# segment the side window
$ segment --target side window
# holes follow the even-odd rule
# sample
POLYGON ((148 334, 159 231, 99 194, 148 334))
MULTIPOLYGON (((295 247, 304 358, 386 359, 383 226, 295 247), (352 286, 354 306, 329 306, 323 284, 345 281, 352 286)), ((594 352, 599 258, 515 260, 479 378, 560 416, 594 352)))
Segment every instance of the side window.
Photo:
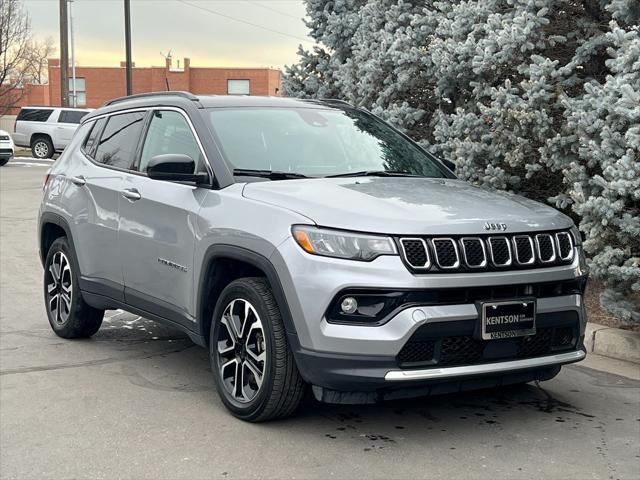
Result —
POLYGON ((84 152, 89 156, 93 156, 93 149, 96 144, 96 140, 106 122, 106 118, 102 118, 94 122, 89 134, 85 140, 83 147, 84 152))
POLYGON ((89 112, 84 111, 72 110, 62 110, 58 119, 58 123, 64 123, 79 124, 84 116, 86 116, 89 112))
POLYGON ((131 167, 133 163, 137 146, 142 128, 145 112, 131 112, 133 113, 117 114, 109 117, 106 125, 99 140, 95 154, 95 160, 106 165, 127 169, 131 167))
POLYGON ((19 113, 16 120, 19 121, 32 121, 43 122, 47 121, 51 114, 53 110, 49 109, 22 109, 19 113))
POLYGON ((164 154, 182 154, 187 155, 195 161, 196 165, 196 172, 201 173, 206 172, 204 161, 201 151, 188 122, 181 114, 175 111, 160 111, 155 111, 149 126, 142 152, 140 163, 138 170, 142 172, 146 171, 149 162, 154 156, 164 154))

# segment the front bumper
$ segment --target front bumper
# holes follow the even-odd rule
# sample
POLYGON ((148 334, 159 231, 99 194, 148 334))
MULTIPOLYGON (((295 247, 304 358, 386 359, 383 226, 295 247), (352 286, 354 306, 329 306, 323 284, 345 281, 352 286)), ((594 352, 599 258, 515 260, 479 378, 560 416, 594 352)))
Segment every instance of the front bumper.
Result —
POLYGON ((584 277, 586 273, 576 257, 572 265, 521 271, 416 275, 409 272, 398 256, 381 257, 371 262, 355 262, 308 255, 299 248, 292 239, 287 239, 270 258, 278 272, 297 331, 289 333, 299 370, 306 381, 325 392, 358 392, 366 396, 387 395, 398 390, 440 391, 445 382, 453 392, 471 385, 485 386, 549 378, 564 364, 581 360, 584 355, 582 343, 586 318, 581 294, 574 294, 537 298, 538 325, 547 328, 572 324, 573 342, 560 352, 550 347, 522 356, 518 346, 506 341, 486 349, 482 345, 472 363, 442 362, 436 356, 431 364, 402 362, 399 356, 404 347, 425 329, 434 329, 442 333, 431 334, 432 338, 464 336, 472 339, 478 320, 478 310, 474 303, 408 306, 380 325, 355 325, 331 323, 324 317, 328 306, 340 291, 351 288, 429 290, 517 285, 562 282, 584 277))

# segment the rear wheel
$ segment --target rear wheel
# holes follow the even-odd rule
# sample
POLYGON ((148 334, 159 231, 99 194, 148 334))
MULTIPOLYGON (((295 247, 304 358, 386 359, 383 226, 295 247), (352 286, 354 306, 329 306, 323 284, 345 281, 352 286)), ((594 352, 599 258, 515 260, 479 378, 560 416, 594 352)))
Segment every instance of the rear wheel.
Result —
POLYGON ((78 282, 79 272, 67 240, 64 236, 54 241, 49 250, 45 261, 44 282, 44 293, 46 309, 50 325, 55 333, 62 338, 79 338, 88 337, 96 333, 100 328, 105 311, 96 309, 86 304, 81 295, 78 282))
POLYGON ((304 394, 305 385, 298 371, 286 338, 286 334, 278 306, 267 282, 262 278, 242 278, 231 283, 221 293, 214 314, 210 338, 210 359, 218 392, 225 406, 237 417, 252 422, 258 422, 291 415, 298 406, 304 394))
POLYGON ((52 143, 50 139, 46 137, 36 137, 32 142, 31 147, 32 153, 34 157, 40 159, 44 159, 51 158, 54 153, 54 148, 52 143))
POLYGON ((7 157, 3 158, 0 158, 0 167, 5 165, 9 162, 12 157, 7 157))

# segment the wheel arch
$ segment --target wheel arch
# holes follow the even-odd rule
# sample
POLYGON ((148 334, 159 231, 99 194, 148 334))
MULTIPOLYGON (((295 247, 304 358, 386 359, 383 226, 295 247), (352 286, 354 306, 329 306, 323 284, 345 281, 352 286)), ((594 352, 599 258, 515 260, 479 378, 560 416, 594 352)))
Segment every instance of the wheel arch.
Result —
MULTIPOLYGON (((75 248, 71 231, 68 222, 62 216, 48 212, 43 212, 40 218, 38 241, 41 264, 44 265, 48 251, 52 243, 58 238, 62 236, 66 237, 72 250, 72 255, 76 256, 75 248)), ((79 265, 76 258, 74 258, 76 265, 79 265)))
POLYGON ((45 138, 49 140, 53 147, 53 139, 50 134, 42 132, 38 132, 36 133, 32 133, 30 137, 29 144, 30 148, 33 145, 34 141, 38 138, 45 138))
POLYGON ((276 268, 269 259, 260 254, 241 247, 230 245, 212 245, 206 251, 204 257, 198 285, 197 307, 198 333, 203 336, 208 344, 213 312, 218 298, 225 286, 235 279, 248 276, 261 276, 267 279, 278 305, 288 337, 298 338, 290 309, 276 268))

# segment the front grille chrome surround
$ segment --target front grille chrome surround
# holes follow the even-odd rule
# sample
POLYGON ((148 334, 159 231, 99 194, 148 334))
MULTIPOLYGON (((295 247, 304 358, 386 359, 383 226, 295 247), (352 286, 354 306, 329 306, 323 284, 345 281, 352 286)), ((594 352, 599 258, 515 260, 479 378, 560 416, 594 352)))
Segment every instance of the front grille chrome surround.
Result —
POLYGON ((486 267, 487 263, 487 254, 485 244, 481 238, 477 237, 463 237, 460 241, 462 249, 463 258, 467 267, 476 269, 477 268, 482 268, 486 267), (468 244, 472 242, 480 245, 482 252, 482 261, 477 264, 473 264, 469 261, 468 248, 468 244))
POLYGON ((513 257, 511 247, 511 243, 507 237, 501 236, 495 236, 488 239, 489 250, 492 264, 497 267, 506 267, 510 266, 513 262, 513 257), (496 244, 498 242, 503 242, 506 247, 508 254, 508 259, 504 262, 501 263, 496 261, 496 251, 498 247, 496 244))
POLYGON ((515 260, 518 265, 531 265, 535 263, 536 259, 535 254, 534 243, 531 237, 526 235, 517 235, 512 238, 512 241, 515 260), (529 247, 530 255, 529 259, 525 261, 524 259, 526 256, 525 252, 522 252, 518 245, 518 241, 526 241, 529 247))
POLYGON ((539 234, 535 236, 536 250, 537 255, 538 259, 541 263, 547 264, 555 262, 556 258, 556 251, 554 237, 550 234, 539 234), (550 249, 550 253, 546 251, 550 249))
POLYGON ((569 261, 573 259, 574 253, 574 247, 572 235, 568 232, 559 232, 555 234, 556 245, 558 257, 563 261, 569 261), (562 255, 563 249, 563 243, 566 243, 568 246, 568 255, 562 255))
POLYGON ((435 261, 440 269, 447 270, 458 269, 460 265, 460 257, 458 248, 457 243, 451 238, 433 238, 432 243, 434 250, 435 261), (442 243, 448 243, 452 245, 456 260, 455 262, 449 265, 444 264, 441 260, 441 255, 443 255, 442 249, 444 246, 438 249, 438 245, 442 243))
POLYGON ((459 235, 432 237, 426 235, 396 236, 395 241, 405 266, 411 271, 421 274, 436 272, 471 272, 517 270, 524 270, 568 265, 576 261, 577 251, 575 238, 569 230, 556 230, 556 231, 500 233, 492 234, 478 233, 467 236, 459 235))
POLYGON ((429 269, 432 265, 430 256, 429 249, 425 240, 421 238, 409 237, 404 237, 400 239, 400 245, 402 252, 403 256, 409 265, 413 268, 419 270, 429 269), (415 242, 422 246, 426 260, 422 265, 412 263, 411 256, 407 254, 407 249, 409 242, 415 242))

